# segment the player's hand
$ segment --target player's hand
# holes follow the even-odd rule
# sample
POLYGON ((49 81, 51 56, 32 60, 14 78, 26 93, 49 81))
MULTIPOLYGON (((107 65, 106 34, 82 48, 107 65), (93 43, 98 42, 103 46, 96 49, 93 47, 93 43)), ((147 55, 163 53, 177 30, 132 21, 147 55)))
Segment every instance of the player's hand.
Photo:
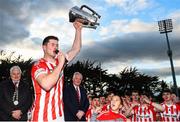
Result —
POLYGON ((58 58, 59 63, 64 64, 65 62, 65 56, 63 52, 61 51, 59 51, 57 55, 57 60, 58 58))
POLYGON ((18 120, 21 118, 21 114, 22 114, 21 110, 16 110, 12 111, 12 117, 18 120))
POLYGON ((83 25, 77 18, 73 24, 73 26, 74 26, 76 30, 81 30, 82 29, 82 25, 83 25))

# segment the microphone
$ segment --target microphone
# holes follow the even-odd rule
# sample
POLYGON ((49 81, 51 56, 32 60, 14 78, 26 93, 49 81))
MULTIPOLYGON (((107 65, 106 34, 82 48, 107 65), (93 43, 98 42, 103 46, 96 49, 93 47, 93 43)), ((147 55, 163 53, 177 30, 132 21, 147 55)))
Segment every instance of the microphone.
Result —
MULTIPOLYGON (((68 61, 66 57, 65 56, 65 60, 64 67, 68 64, 68 61)), ((57 50, 56 48, 55 53, 58 54, 59 52, 58 48, 57 50)))
POLYGON ((57 49, 56 48, 55 53, 58 54, 59 50, 57 49))

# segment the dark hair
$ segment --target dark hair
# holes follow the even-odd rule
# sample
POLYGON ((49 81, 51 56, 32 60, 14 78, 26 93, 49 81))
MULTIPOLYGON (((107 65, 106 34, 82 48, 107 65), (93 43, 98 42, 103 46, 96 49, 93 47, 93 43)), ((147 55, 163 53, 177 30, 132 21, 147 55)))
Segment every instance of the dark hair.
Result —
POLYGON ((45 45, 50 41, 48 40, 53 39, 59 41, 58 37, 52 36, 48 36, 44 38, 42 45, 45 45))
POLYGON ((147 95, 145 96, 150 97, 150 94, 148 92, 144 91, 143 91, 139 94, 142 95, 147 95))
POLYGON ((127 89, 124 93, 124 97, 125 95, 130 96, 131 96, 131 92, 128 90, 127 89))
POLYGON ((163 90, 162 93, 168 93, 172 94, 172 91, 169 89, 167 88, 163 90))
POLYGON ((135 89, 133 91, 132 89, 131 96, 133 92, 138 93, 139 95, 139 91, 135 89))

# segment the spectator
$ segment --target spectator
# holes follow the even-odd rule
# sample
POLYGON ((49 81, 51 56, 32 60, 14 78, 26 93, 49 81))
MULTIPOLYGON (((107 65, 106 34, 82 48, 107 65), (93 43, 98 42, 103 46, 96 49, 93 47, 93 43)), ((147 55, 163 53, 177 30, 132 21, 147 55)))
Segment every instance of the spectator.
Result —
POLYGON ((9 121, 26 121, 27 119, 27 113, 32 104, 32 94, 30 89, 28 85, 23 81, 21 79, 22 72, 19 66, 12 66, 10 70, 10 80, 5 81, 1 82, 0 87, 0 120, 9 121))
MULTIPOLYGON (((93 98, 92 96, 92 100, 89 107, 87 112, 86 113, 86 118, 87 122, 90 122, 91 117, 93 113, 93 110, 97 108, 98 106, 99 108, 101 104, 100 103, 100 99, 96 96, 94 96, 93 98)), ((102 107, 102 106, 101 105, 101 107, 102 107)))
POLYGON ((103 107, 106 103, 106 100, 104 96, 100 96, 99 99, 100 99, 100 103, 103 107))
POLYGON ((101 112, 101 108, 99 107, 98 109, 98 107, 95 109, 94 110, 93 115, 92 113, 91 121, 112 121, 110 122, 116 121, 120 121, 124 122, 128 120, 127 119, 122 113, 121 114, 119 110, 122 108, 122 103, 121 98, 117 95, 113 95, 111 100, 110 103, 110 107, 109 111, 101 112), (98 116, 99 111, 100 113, 98 116))
POLYGON ((163 121, 180 121, 180 106, 176 103, 174 103, 171 90, 169 89, 165 89, 162 93, 162 97, 164 101, 162 104, 162 105, 164 108, 165 109, 164 112, 161 113, 162 122, 163 121))
POLYGON ((135 122, 141 122, 152 121, 156 121, 156 111, 162 111, 160 112, 164 111, 164 109, 161 105, 151 101, 150 100, 147 96, 149 96, 145 93, 142 93, 140 97, 136 97, 138 96, 134 95, 137 96, 132 99, 136 98, 137 101, 136 102, 132 102, 131 107, 126 111, 125 115, 128 116, 129 116, 128 113, 130 113, 130 117, 132 114, 132 116, 131 120, 135 122))
POLYGON ((173 102, 179 104, 180 106, 179 102, 180 104, 179 98, 175 95, 177 94, 173 93, 171 95, 173 102))
POLYGON ((83 79, 83 77, 81 73, 77 72, 75 72, 72 79, 72 83, 69 85, 65 86, 64 90, 64 94, 63 98, 64 102, 64 109, 65 121, 84 121, 86 120, 86 116, 85 115, 89 107, 89 101, 87 97, 86 90, 81 86, 80 86, 83 79))
POLYGON ((112 98, 114 95, 114 93, 113 92, 109 92, 106 98, 106 104, 103 105, 102 111, 108 111, 110 109, 110 105, 112 98))
POLYGON ((131 105, 131 93, 128 91, 125 92, 123 97, 121 97, 123 102, 124 113, 127 109, 129 109, 131 105))

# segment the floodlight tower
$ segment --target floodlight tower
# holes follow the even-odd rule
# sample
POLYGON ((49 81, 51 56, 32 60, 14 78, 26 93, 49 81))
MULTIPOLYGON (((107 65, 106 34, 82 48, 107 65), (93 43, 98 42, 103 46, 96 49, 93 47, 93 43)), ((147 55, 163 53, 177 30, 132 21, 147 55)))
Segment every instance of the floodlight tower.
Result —
POLYGON ((174 67, 173 62, 172 56, 172 52, 169 41, 168 34, 170 31, 171 33, 173 28, 172 21, 171 19, 168 19, 164 20, 158 21, 158 23, 160 34, 164 34, 165 32, 167 43, 168 48, 167 53, 169 57, 171 66, 172 75, 173 79, 174 87, 176 91, 177 96, 179 97, 179 93, 178 92, 176 80, 174 67))

